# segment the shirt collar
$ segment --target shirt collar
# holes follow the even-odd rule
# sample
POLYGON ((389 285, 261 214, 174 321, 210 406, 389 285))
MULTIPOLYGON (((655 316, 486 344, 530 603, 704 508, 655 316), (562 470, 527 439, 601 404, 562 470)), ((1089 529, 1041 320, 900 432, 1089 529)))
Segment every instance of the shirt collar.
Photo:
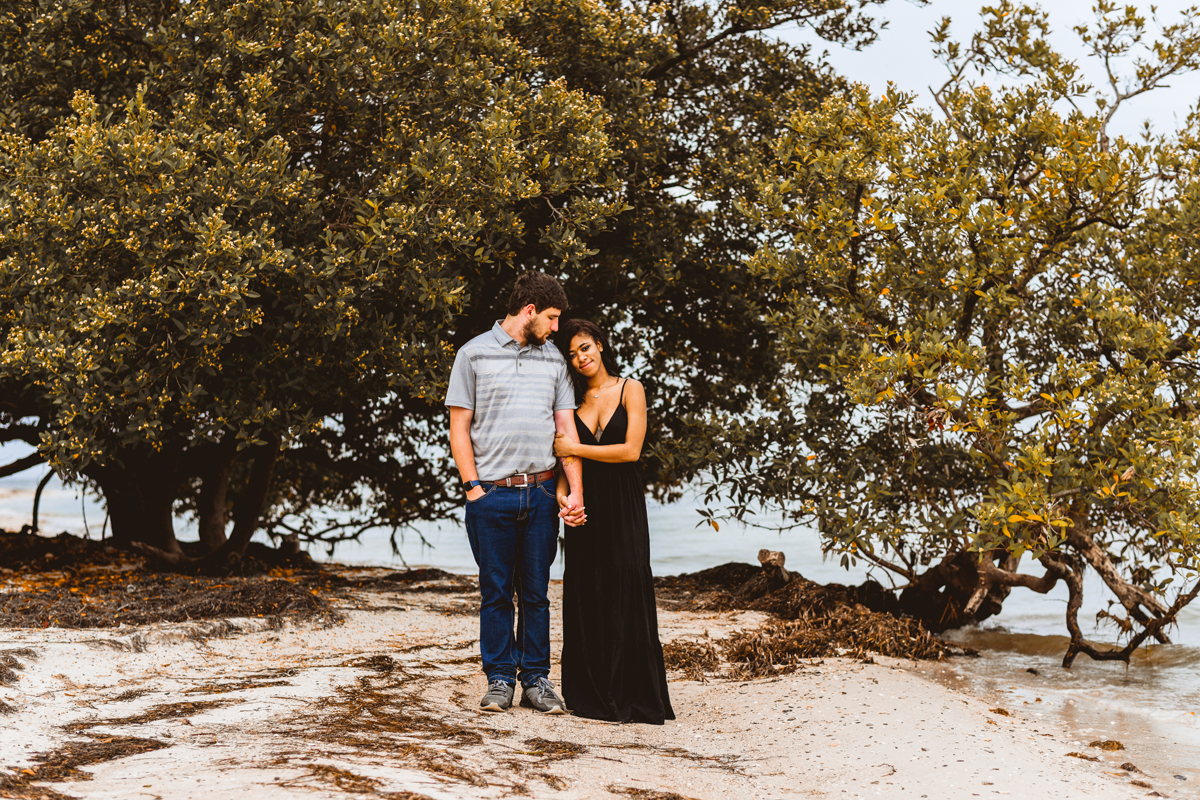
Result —
POLYGON ((498 343, 503 347, 507 346, 511 343, 520 347, 519 343, 505 331, 501 325, 500 321, 496 321, 493 326, 492 332, 498 343))

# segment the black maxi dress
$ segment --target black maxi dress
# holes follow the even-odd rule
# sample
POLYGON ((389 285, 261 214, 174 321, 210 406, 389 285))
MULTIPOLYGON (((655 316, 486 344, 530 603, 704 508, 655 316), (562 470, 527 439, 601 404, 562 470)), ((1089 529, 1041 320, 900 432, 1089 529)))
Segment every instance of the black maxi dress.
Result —
MULTIPOLYGON (((649 534, 644 489, 635 463, 606 463, 583 459, 583 490, 588 522, 581 527, 566 527, 563 608, 562 690, 567 707, 576 715, 601 720, 658 724, 675 717, 669 699, 661 644, 658 636, 656 607, 649 555, 649 534)), ((575 421, 581 444, 599 445, 624 443, 629 419, 621 401, 597 439, 576 414, 575 421)))

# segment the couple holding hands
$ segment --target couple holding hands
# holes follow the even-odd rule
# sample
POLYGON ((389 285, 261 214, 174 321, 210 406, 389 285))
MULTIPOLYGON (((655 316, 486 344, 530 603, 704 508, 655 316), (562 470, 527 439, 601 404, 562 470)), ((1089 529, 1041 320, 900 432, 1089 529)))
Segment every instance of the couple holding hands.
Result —
POLYGON ((569 303, 557 280, 539 272, 518 277, 503 320, 458 350, 444 404, 449 408, 451 451, 466 491, 466 526, 481 585, 480 650, 488 685, 480 708, 499 712, 510 708, 519 681, 523 705, 548 714, 567 713, 601 720, 660 724, 674 716, 668 695, 649 558, 649 534, 644 492, 636 467, 646 431, 646 398, 640 382, 618 375, 616 363, 602 330, 584 319, 558 320, 569 303), (550 679, 550 604, 547 596, 550 568, 556 556, 560 517, 566 522, 561 680, 564 699, 558 696, 550 679), (514 592, 519 606, 514 635, 514 592), (547 341, 557 331, 557 348, 547 341))

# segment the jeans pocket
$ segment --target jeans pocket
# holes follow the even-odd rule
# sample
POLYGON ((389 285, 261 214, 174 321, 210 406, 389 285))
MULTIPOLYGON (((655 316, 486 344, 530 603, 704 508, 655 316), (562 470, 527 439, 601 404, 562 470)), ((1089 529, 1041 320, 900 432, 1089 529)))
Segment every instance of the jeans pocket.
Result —
POLYGON ((547 489, 547 483, 541 482, 536 485, 544 495, 557 503, 557 498, 556 489, 547 489))
POLYGON ((485 489, 484 494, 474 500, 469 499, 465 500, 467 505, 473 505, 485 499, 493 493, 497 488, 494 484, 492 485, 484 485, 481 487, 485 489))

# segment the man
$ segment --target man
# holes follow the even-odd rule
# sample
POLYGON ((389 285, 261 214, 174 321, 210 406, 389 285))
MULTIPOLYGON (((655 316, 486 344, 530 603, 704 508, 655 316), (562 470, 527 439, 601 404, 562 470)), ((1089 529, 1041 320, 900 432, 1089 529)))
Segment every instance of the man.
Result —
POLYGON ((449 408, 451 451, 466 492, 466 525, 481 584, 480 651, 489 686, 480 704, 484 710, 499 712, 510 708, 518 679, 524 689, 521 704, 547 714, 565 714, 565 707, 548 678, 550 662, 548 581, 550 568, 556 554, 559 516, 572 525, 584 523, 581 472, 577 459, 562 459, 570 490, 564 509, 558 506, 553 443, 556 431, 577 442, 574 393, 565 362, 557 348, 546 343, 568 301, 556 279, 538 272, 519 276, 508 304, 506 318, 458 350, 444 404, 449 408), (520 599, 515 640, 513 633, 513 588, 520 599))

